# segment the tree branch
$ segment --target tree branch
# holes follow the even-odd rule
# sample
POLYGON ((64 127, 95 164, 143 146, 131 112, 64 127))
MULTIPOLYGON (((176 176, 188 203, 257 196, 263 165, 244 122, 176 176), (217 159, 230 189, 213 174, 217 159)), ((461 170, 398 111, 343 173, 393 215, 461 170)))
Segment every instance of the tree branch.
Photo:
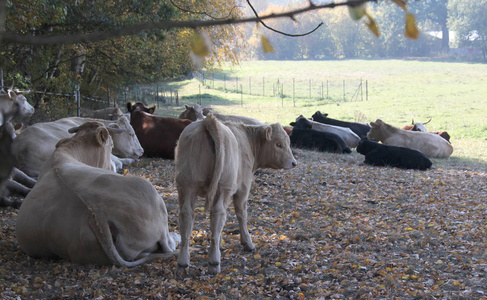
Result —
POLYGON ((112 31, 85 33, 66 35, 36 36, 24 35, 12 32, 5 32, 0 31, 0 42, 8 42, 24 44, 37 45, 67 44, 72 43, 91 42, 104 40, 129 35, 134 35, 146 30, 156 30, 176 28, 200 28, 225 25, 239 24, 255 22, 260 22, 264 20, 282 18, 294 18, 294 16, 315 10, 326 9, 331 9, 336 7, 354 5, 370 2, 377 2, 377 0, 349 0, 344 2, 324 4, 320 5, 311 4, 304 8, 292 10, 292 11, 256 17, 237 19, 230 18, 222 20, 188 21, 174 21, 170 20, 161 22, 153 22, 143 23, 118 30, 112 31))
MULTIPOLYGON (((277 33, 287 36, 292 37, 300 37, 308 35, 314 32, 325 23, 322 22, 319 24, 312 30, 306 33, 300 34, 290 34, 280 31, 269 26, 262 20, 260 20, 260 23, 266 28, 277 33)), ((250 2, 250 0, 247 0, 247 2, 250 7, 254 13, 256 17, 259 17, 257 12, 254 8, 250 2)), ((314 5, 310 0, 309 5, 309 7, 313 7, 314 5)))
POLYGON ((179 10, 180 10, 187 13, 203 15, 209 17, 210 19, 217 20, 222 20, 230 18, 232 16, 232 12, 238 7, 236 6, 235 6, 230 10, 229 14, 225 17, 215 17, 205 12, 197 12, 186 9, 179 6, 175 4, 173 0, 170 0, 170 3, 179 10))

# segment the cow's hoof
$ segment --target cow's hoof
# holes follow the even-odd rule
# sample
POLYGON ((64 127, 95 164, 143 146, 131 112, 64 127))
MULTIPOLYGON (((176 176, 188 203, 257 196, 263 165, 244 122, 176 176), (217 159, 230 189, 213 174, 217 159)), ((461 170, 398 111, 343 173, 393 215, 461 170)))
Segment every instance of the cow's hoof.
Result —
POLYGON ((221 268, 219 263, 215 264, 209 264, 208 270, 209 274, 214 275, 215 275, 221 272, 221 268))
POLYGON ((243 244, 244 251, 251 252, 255 252, 256 250, 255 246, 253 244, 247 245, 249 244, 245 244, 244 246, 243 244))
POLYGON ((176 272, 176 276, 180 278, 184 277, 187 273, 188 265, 184 266, 182 266, 178 264, 177 267, 176 272))

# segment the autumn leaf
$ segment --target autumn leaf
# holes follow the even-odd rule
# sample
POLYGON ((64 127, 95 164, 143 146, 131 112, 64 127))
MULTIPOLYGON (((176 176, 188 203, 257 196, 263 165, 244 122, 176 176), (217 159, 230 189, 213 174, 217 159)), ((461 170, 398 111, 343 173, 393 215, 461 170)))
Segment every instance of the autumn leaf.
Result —
POLYGON ((391 0, 399 6, 404 10, 407 11, 406 2, 402 0, 391 0))
POLYGON ((374 19, 366 12, 367 13, 365 13, 368 19, 368 22, 366 22, 366 26, 373 32, 376 37, 379 37, 379 30, 377 25, 374 19))
POLYGON ((415 24, 415 18, 413 14, 409 13, 407 13, 406 16, 405 36, 412 39, 416 39, 418 38, 419 32, 415 24))
POLYGON ((200 31, 196 31, 193 36, 192 38, 191 45, 192 52, 196 55, 200 57, 205 57, 209 54, 210 50, 210 46, 209 39, 208 35, 205 33, 200 31))
POLYGON ((268 37, 264 37, 266 36, 261 35, 261 40, 264 53, 274 52, 274 49, 267 38, 268 37))

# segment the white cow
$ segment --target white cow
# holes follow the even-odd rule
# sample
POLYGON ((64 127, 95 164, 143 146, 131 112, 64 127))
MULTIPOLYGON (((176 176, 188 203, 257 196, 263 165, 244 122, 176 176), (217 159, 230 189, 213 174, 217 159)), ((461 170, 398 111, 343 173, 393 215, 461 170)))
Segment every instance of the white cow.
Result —
POLYGON ((386 145, 405 147, 420 151, 428 157, 431 158, 447 158, 452 154, 453 148, 450 143, 439 135, 425 132, 404 130, 390 125, 377 118, 376 122, 370 122, 371 128, 367 136, 371 139, 379 141, 386 145))
POLYGON ((14 106, 18 105, 17 113, 14 115, 10 115, 6 120, 0 120, 1 125, 2 124, 7 121, 16 116, 23 118, 32 116, 35 110, 27 101, 24 95, 30 92, 28 91, 24 91, 14 90, 9 87, 7 94, 0 95, 0 111, 5 112, 9 112, 14 110, 14 106))
MULTIPOLYGON (((35 124, 22 131, 13 142, 12 150, 16 156, 18 167, 31 176, 38 176, 41 166, 49 157, 53 153, 56 144, 60 139, 72 136, 68 131, 69 128, 75 127, 94 119, 90 119, 77 117, 68 117, 51 122, 39 123, 35 124)), ((136 159, 143 154, 143 150, 129 121, 124 117, 114 121, 98 119, 96 120, 101 122, 107 127, 114 129, 120 129, 121 132, 112 135, 114 146, 112 153, 119 157, 132 159, 136 159)), ((112 130, 111 133, 116 132, 112 130)))
POLYGON ((246 251, 255 251, 247 226, 247 203, 254 172, 259 168, 290 169, 296 167, 296 161, 291 151, 289 137, 280 124, 264 125, 251 125, 239 123, 222 123, 209 113, 204 120, 191 123, 182 131, 176 150, 175 164, 176 168, 176 181, 179 197, 180 214, 179 227, 182 239, 177 271, 178 275, 183 275, 189 264, 189 240, 194 221, 194 207, 198 196, 207 198, 205 208, 210 211, 210 220, 211 240, 209 252, 209 273, 214 274, 220 272, 220 260, 221 234, 226 218, 226 210, 231 202, 233 202, 240 229, 240 241, 246 251))
POLYGON ((119 175, 111 171, 110 154, 113 143, 107 128, 101 122, 89 121, 78 127, 70 128, 69 133, 76 133, 73 137, 60 140, 57 144, 55 151, 43 167, 38 182, 23 202, 18 213, 16 228, 16 236, 22 250, 32 257, 62 257, 79 264, 111 264, 132 267, 153 259, 175 256, 175 249, 180 239, 179 235, 169 232, 167 210, 164 202, 154 187, 146 180, 140 177, 119 175))
POLYGON ((122 117, 124 116, 124 115, 121 109, 117 107, 107 107, 107 108, 96 110, 81 109, 81 116, 85 118, 101 119, 110 120, 117 120, 122 117))

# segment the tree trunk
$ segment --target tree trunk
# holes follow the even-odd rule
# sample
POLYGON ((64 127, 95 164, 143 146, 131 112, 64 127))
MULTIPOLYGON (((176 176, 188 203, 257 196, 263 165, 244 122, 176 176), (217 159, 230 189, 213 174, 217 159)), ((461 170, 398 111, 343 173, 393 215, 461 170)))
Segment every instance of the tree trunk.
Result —
POLYGON ((449 29, 446 23, 446 22, 443 24, 441 24, 442 34, 442 42, 441 47, 443 51, 447 51, 450 49, 449 44, 449 29))

